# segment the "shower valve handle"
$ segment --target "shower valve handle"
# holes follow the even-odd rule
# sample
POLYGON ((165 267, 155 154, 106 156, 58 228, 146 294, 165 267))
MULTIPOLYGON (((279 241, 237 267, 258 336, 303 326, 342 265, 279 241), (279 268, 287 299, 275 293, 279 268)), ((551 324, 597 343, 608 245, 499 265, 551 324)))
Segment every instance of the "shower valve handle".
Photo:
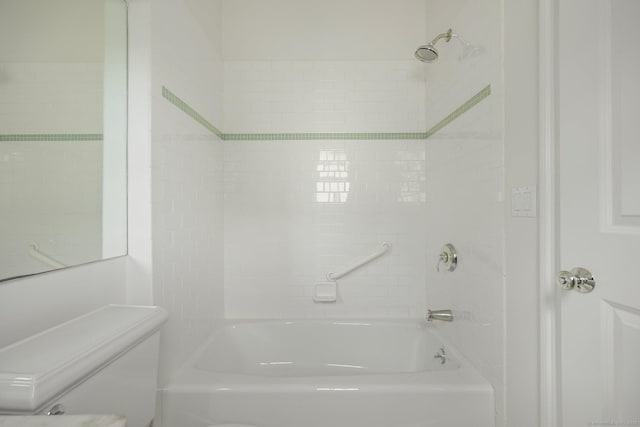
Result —
POLYGON ((457 267, 457 252, 455 248, 452 244, 448 243, 442 247, 437 266, 437 271, 440 272, 440 264, 444 264, 443 265, 447 271, 454 271, 457 267))

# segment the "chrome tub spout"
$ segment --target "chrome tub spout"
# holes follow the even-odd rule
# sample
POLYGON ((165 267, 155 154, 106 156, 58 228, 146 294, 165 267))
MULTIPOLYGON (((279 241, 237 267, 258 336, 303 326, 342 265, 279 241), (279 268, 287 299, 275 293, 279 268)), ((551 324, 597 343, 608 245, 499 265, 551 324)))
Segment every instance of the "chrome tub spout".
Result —
POLYGON ((426 318, 427 321, 437 320, 450 322, 453 321, 453 315, 452 310, 448 309, 436 310, 430 310, 429 308, 426 318))

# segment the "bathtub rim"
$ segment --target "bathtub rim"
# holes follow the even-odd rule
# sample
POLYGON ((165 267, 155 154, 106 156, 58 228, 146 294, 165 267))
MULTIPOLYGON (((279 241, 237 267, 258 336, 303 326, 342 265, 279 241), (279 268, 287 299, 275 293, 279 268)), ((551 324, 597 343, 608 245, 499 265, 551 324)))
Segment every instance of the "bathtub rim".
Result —
POLYGON ((462 390, 494 393, 493 387, 455 346, 442 336, 438 330, 449 325, 437 325, 428 323, 421 319, 406 319, 340 318, 330 319, 225 319, 219 322, 203 342, 185 361, 161 390, 175 392, 262 392, 277 391, 316 392, 323 391, 348 392, 355 388, 362 392, 396 391, 401 392, 427 391, 454 392, 462 390), (433 335, 460 366, 447 370, 430 370, 415 372, 388 373, 329 376, 266 376, 213 371, 196 368, 195 363, 224 328, 232 325, 262 323, 280 324, 289 322, 302 323, 338 323, 399 324, 412 325, 433 335))

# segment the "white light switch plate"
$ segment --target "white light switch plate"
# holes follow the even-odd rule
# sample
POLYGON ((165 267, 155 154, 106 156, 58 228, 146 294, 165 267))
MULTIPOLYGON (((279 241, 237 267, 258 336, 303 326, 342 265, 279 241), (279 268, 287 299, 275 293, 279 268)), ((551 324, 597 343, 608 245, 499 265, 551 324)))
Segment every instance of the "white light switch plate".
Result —
POLYGON ((512 187, 511 208, 511 213, 513 217, 536 217, 537 213, 537 201, 536 186, 526 186, 524 187, 512 187))

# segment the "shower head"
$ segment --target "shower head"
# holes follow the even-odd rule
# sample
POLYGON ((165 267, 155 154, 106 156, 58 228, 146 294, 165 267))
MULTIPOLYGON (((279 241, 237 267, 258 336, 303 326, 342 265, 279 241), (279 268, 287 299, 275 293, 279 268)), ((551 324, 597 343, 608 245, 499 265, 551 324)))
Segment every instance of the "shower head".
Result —
POLYGON ((438 51, 433 45, 429 44, 421 46, 417 49, 415 53, 415 57, 420 61, 428 63, 436 61, 438 57, 438 51))
POLYGON ((423 62, 429 63, 433 62, 437 60, 439 55, 435 45, 440 39, 445 38, 445 42, 449 42, 454 35, 451 28, 445 33, 439 34, 436 38, 427 45, 423 45, 418 48, 415 53, 415 57, 419 60, 423 62))

